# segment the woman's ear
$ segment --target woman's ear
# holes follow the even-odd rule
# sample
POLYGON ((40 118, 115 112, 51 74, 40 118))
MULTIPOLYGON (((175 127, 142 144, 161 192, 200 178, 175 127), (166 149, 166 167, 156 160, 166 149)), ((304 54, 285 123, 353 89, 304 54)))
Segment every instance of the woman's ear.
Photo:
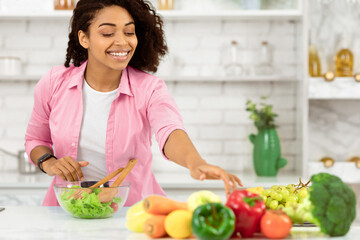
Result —
POLYGON ((88 49, 89 45, 88 44, 88 38, 86 34, 86 33, 81 30, 78 31, 78 36, 79 42, 80 44, 83 48, 88 49))

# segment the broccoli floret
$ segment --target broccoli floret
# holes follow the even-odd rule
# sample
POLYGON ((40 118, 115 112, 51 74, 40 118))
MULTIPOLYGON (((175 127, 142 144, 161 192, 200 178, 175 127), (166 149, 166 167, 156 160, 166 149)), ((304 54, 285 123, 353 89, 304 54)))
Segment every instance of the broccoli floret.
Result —
POLYGON ((356 199, 355 194, 351 188, 343 182, 339 177, 326 173, 319 173, 311 177, 312 184, 310 188, 310 200, 313 206, 312 214, 319 224, 321 231, 331 236, 343 236, 349 231, 351 224, 355 218, 356 214, 356 199))
POLYGON ((293 222, 311 222, 319 226, 322 232, 331 236, 343 236, 349 231, 351 224, 355 218, 356 214, 356 199, 355 194, 351 188, 343 182, 339 177, 326 173, 319 173, 311 177, 311 184, 309 194, 304 200, 304 202, 292 207, 287 207, 283 209, 292 218, 293 222))

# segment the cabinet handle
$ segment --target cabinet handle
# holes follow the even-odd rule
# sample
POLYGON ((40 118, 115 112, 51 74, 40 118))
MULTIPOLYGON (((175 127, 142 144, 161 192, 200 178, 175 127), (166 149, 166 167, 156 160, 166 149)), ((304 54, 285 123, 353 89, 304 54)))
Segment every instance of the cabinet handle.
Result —
POLYGON ((327 168, 329 168, 333 166, 335 161, 333 158, 329 157, 324 157, 319 161, 323 162, 324 166, 327 168))
POLYGON ((360 157, 359 157, 356 156, 351 158, 347 161, 352 162, 354 162, 356 167, 359 168, 360 168, 360 157))

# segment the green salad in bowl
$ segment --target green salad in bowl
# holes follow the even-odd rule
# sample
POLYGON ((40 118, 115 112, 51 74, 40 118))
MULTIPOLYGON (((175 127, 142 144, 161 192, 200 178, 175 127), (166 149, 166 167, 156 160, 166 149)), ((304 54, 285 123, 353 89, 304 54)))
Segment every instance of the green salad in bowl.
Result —
POLYGON ((106 218, 110 217, 122 208, 127 198, 130 187, 130 183, 124 182, 118 187, 109 187, 113 182, 110 181, 103 185, 97 188, 89 188, 92 184, 97 182, 88 181, 83 182, 76 182, 62 183, 54 184, 54 188, 57 199, 60 205, 63 209, 74 217, 79 218, 91 219, 98 218, 106 218), (98 194, 105 188, 116 188, 117 192, 110 202, 100 202, 98 194))

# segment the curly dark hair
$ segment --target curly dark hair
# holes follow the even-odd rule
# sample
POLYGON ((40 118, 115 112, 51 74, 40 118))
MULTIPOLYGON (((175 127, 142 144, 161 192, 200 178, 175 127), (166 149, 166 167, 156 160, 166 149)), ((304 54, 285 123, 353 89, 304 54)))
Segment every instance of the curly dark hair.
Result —
POLYGON ((163 22, 160 16, 157 15, 150 2, 143 0, 79 0, 71 18, 71 30, 69 34, 69 38, 66 57, 65 66, 69 68, 71 60, 75 66, 80 66, 81 63, 88 59, 88 51, 80 45, 78 37, 78 31, 81 30, 88 35, 89 33, 89 27, 98 12, 103 8, 115 5, 119 6, 127 10, 133 18, 135 23, 136 33, 138 40, 138 44, 135 52, 129 63, 129 65, 137 69, 145 71, 156 72, 161 58, 167 53, 168 49, 163 30, 163 22))

